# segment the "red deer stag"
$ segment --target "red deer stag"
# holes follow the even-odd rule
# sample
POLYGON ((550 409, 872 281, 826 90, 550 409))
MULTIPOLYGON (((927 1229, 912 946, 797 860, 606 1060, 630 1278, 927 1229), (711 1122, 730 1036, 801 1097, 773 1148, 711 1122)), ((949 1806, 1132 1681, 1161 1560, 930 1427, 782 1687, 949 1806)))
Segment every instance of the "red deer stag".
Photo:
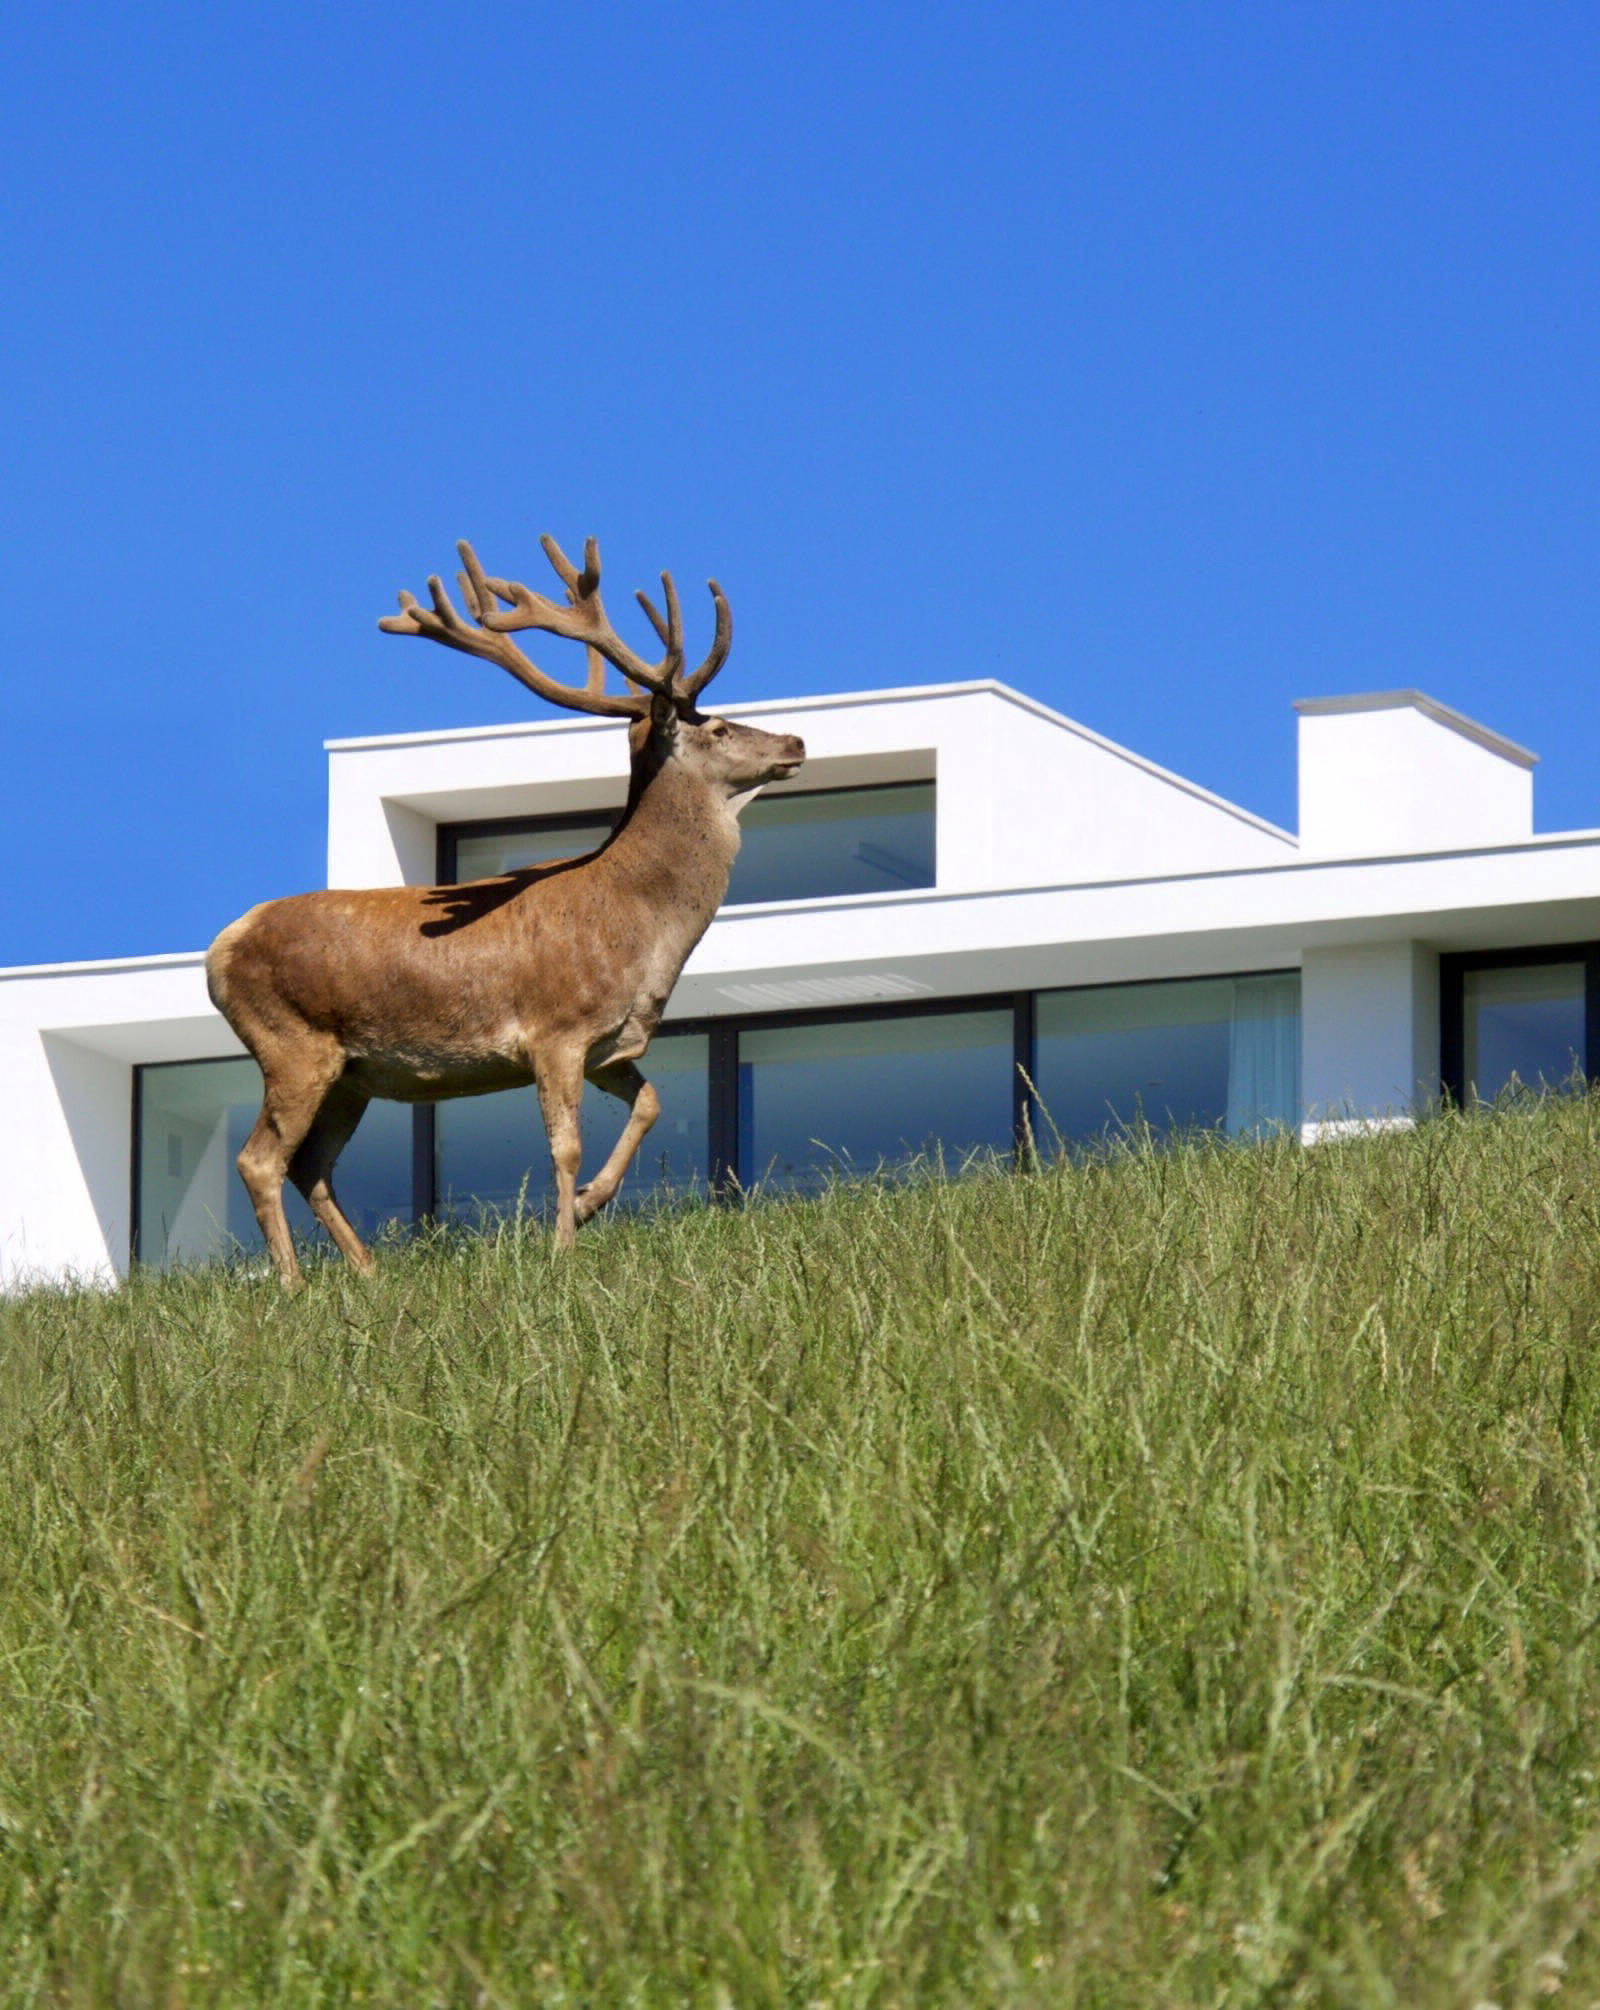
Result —
POLYGON ((671 577, 663 572, 664 612, 637 595, 666 653, 652 666, 619 638, 602 607, 598 547, 589 539, 581 572, 548 536, 541 543, 566 592, 564 605, 484 572, 469 545, 460 544, 465 620, 436 576, 429 579, 430 608, 401 593, 401 613, 379 621, 386 633, 425 637, 499 664, 538 696, 575 711, 629 721, 631 775, 625 810, 613 835, 595 852, 462 886, 314 892, 260 904, 221 933, 206 956, 210 996, 263 1071, 263 1109, 237 1161, 282 1286, 291 1291, 302 1282, 281 1200, 287 1175, 349 1263, 366 1271, 373 1260, 334 1199, 332 1168, 372 1097, 420 1103, 535 1083, 556 1175, 556 1246, 570 1247, 577 1227, 613 1197, 660 1104, 638 1067, 683 965, 722 902, 739 842, 738 812, 766 782, 795 774, 805 757, 803 741, 701 714, 696 702, 730 650, 731 612, 714 581, 715 636, 704 662, 685 676, 682 616, 671 577), (579 1109, 584 1077, 628 1106, 627 1123, 600 1172, 579 1187, 579 1109), (562 685, 533 664, 510 635, 537 629, 587 646, 587 683, 562 685), (607 662, 623 674, 625 692, 605 690, 607 662))

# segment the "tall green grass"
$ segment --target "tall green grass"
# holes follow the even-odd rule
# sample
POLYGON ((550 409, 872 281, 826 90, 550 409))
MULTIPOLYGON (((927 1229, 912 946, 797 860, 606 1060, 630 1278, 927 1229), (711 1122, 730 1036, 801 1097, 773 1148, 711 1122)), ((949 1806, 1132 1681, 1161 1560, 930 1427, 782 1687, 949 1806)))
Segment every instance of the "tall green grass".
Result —
POLYGON ((532 1230, 391 1249, 370 1282, 325 1265, 296 1302, 240 1273, 141 1279, 115 1294, 41 1293, 0 1305, 0 1992, 5 2004, 1510 2005, 1600 1998, 1600 1363, 1600 1102, 1578 1098, 1334 1146, 1129 1150, 1080 1166, 595 1224, 566 1264, 532 1230))

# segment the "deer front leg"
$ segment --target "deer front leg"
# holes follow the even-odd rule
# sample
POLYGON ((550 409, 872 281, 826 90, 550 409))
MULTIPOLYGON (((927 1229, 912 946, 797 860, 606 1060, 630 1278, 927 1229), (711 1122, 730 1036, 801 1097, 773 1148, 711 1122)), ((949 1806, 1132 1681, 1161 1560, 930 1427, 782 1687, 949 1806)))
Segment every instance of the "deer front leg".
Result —
POLYGON ((558 1249, 572 1248, 576 1235, 576 1185, 581 1156, 579 1116, 583 1077, 581 1052, 542 1060, 536 1064, 536 1084, 554 1171, 557 1203, 555 1244, 558 1249))
POLYGON ((618 1061, 591 1069, 587 1077, 596 1087, 624 1102, 629 1107, 629 1117, 617 1143, 600 1172, 577 1192, 575 1208, 576 1220, 581 1225, 614 1197, 643 1139, 660 1114, 659 1096, 632 1061, 618 1061))

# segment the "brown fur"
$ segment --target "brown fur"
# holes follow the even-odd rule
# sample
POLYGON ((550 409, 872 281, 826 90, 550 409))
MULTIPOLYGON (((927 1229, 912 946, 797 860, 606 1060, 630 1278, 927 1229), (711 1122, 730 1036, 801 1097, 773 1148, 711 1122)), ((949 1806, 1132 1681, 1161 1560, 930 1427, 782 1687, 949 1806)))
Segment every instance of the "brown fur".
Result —
POLYGON ((292 1290, 301 1280, 282 1206, 282 1179, 290 1177, 347 1260, 366 1271, 372 1259, 336 1204, 332 1168, 371 1097, 424 1102, 536 1083, 558 1187, 555 1243, 570 1247, 578 1225, 611 1199, 660 1106, 638 1067, 684 963, 720 905, 739 840, 737 810, 764 782, 793 773, 805 756, 802 741, 709 717, 659 696, 630 728, 631 778, 628 809, 612 839, 595 853, 462 886, 314 892, 262 904, 222 931, 206 956, 210 997, 263 1069, 264 1107, 237 1161, 282 1284, 292 1290), (578 1110, 584 1077, 626 1104, 629 1120, 605 1165, 586 1186, 578 1187, 578 1110))

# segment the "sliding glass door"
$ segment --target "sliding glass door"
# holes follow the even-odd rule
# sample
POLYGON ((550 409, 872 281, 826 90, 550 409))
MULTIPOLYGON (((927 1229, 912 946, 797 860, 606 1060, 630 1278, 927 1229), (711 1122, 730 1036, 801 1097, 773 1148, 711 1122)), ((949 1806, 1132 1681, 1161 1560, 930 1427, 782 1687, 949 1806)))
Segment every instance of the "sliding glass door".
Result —
MULTIPOLYGON (((663 1030, 643 1063, 663 1107, 622 1190, 623 1206, 762 1186, 811 1191, 830 1178, 939 1162, 954 1170, 975 1154, 1008 1154, 1026 1129, 1043 1150, 1088 1144, 1141 1122, 1159 1137, 1204 1129, 1244 1137, 1299 1123, 1300 981, 1295 971, 1039 992, 847 1012, 753 1015, 663 1030)), ((436 1216, 458 1223, 548 1209, 553 1196, 548 1149, 532 1088, 420 1107, 374 1102, 337 1166, 339 1199, 363 1236, 436 1216)), ((136 1234, 140 1260, 159 1266, 259 1248, 259 1232, 233 1162, 259 1110, 260 1076, 251 1060, 157 1064, 137 1070, 136 1234)), ((1470 983, 1474 1079, 1563 1077, 1582 1054, 1582 963, 1470 983)), ((603 1164, 626 1119, 622 1104, 585 1089, 583 1177, 603 1164)), ((292 1189, 285 1200, 296 1234, 315 1232, 292 1189)))
MULTIPOLYGON (((259 1251, 264 1244, 234 1160, 260 1113, 262 1080, 254 1060, 240 1058, 144 1066, 136 1071, 135 1253, 139 1261, 159 1269, 259 1251)), ((408 1224, 412 1217, 412 1126, 410 1109, 391 1103, 372 1103, 339 1160, 334 1180, 341 1208, 368 1241, 390 1224, 408 1224)), ((288 1182, 283 1195, 291 1230, 299 1237, 317 1233, 309 1211, 288 1182)))

